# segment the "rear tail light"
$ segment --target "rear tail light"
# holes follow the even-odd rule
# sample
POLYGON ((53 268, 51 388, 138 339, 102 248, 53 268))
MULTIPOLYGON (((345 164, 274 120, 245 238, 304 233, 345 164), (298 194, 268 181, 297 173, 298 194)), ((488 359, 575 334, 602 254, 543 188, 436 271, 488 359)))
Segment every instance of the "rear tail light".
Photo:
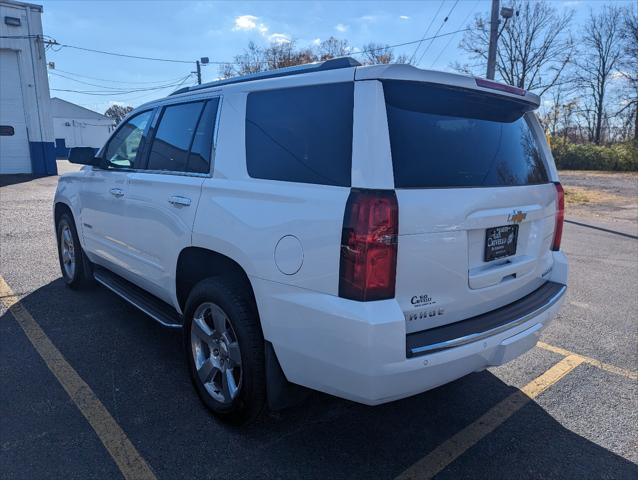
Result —
POLYGON ((358 190, 353 189, 348 199, 345 212, 341 244, 339 296, 345 298, 361 301, 379 300, 393 298, 395 293, 398 223, 398 206, 395 192, 384 190, 358 190))
POLYGON ((557 205, 555 226, 554 235, 552 246, 552 250, 557 252, 560 248, 564 221, 564 191, 562 186, 559 182, 555 182, 556 192, 556 205, 557 205))

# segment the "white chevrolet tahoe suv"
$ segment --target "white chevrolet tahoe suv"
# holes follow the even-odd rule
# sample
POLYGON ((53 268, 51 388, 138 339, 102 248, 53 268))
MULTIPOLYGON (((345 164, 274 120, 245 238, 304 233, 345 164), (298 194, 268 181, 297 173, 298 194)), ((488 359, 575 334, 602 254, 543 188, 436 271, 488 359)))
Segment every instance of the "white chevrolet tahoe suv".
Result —
POLYGON ((70 161, 86 165, 80 171, 61 176, 55 197, 54 213, 62 275, 71 288, 96 280, 167 327, 183 328, 187 360, 194 386, 208 408, 229 421, 240 422, 255 418, 264 407, 282 408, 307 387, 371 406, 417 394, 487 367, 503 364, 535 346, 541 331, 558 312, 566 289, 568 266, 560 247, 565 202, 553 160, 535 113, 540 98, 523 90, 483 79, 418 69, 407 65, 362 66, 347 57, 319 63, 230 79, 184 89, 133 110, 99 151, 83 148, 71 150, 70 161))

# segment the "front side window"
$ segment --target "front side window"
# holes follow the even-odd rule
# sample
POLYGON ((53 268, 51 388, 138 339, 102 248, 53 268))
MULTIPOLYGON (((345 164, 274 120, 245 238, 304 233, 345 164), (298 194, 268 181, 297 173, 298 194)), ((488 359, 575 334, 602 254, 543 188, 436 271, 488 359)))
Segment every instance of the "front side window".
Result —
POLYGON ((136 162, 139 161, 138 154, 146 128, 152 117, 153 111, 149 110, 141 113, 131 118, 123 125, 119 128, 114 136, 109 142, 105 151, 104 158, 112 167, 129 168, 136 168, 136 162))
POLYGON ((204 104, 204 102, 194 102, 192 103, 180 104, 165 107, 154 137, 149 155, 148 170, 162 170, 180 172, 185 171, 190 147, 204 104))
POLYGON ((254 92, 248 95, 246 114, 246 157, 248 174, 254 178, 339 186, 351 186, 351 171, 354 88, 353 82, 347 82, 254 92))
POLYGON ((219 99, 215 98, 208 101, 202 113, 199 123, 195 132, 187 162, 186 171, 197 173, 208 173, 210 169, 211 156, 215 126, 215 122, 217 114, 219 99))
POLYGON ((528 185, 547 183, 549 179, 542 157, 539 142, 524 115, 532 106, 527 103, 499 96, 433 84, 393 80, 383 82, 386 104, 395 184, 397 188, 483 187, 528 185))

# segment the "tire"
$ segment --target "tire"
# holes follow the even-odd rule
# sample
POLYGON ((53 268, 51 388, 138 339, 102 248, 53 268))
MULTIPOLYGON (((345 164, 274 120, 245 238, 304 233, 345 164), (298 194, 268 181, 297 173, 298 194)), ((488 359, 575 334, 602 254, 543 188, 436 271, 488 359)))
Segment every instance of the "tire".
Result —
POLYGON ((203 280, 194 287, 188 298, 185 309, 184 338, 188 367, 192 381, 202 402, 221 420, 237 425, 254 421, 263 411, 266 401, 264 342, 256 307, 251 295, 246 294, 246 289, 242 282, 216 277, 203 280))
POLYGON ((67 211, 60 216, 56 226, 56 231, 58 250, 58 256, 63 279, 70 288, 76 289, 90 286, 94 283, 91 263, 83 252, 79 239, 73 218, 67 211))

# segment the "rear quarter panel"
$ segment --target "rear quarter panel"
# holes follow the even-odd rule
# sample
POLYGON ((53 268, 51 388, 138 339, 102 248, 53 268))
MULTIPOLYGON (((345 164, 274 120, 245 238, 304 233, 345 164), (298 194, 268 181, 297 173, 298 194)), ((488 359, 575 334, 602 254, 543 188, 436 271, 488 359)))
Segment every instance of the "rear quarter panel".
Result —
MULTIPOLYGON (((337 295, 338 288, 340 244, 344 210, 350 188, 257 179, 250 178, 246 168, 244 131, 247 92, 225 93, 218 134, 218 145, 215 153, 213 177, 205 180, 193 232, 193 245, 215 251, 230 257, 241 265, 249 276, 337 295), (301 246, 301 266, 295 274, 282 273, 275 260, 275 252, 278 242, 285 236, 293 236, 301 246)), ((286 255, 294 255, 297 260, 300 252, 279 252, 278 260, 286 260, 286 255)))

